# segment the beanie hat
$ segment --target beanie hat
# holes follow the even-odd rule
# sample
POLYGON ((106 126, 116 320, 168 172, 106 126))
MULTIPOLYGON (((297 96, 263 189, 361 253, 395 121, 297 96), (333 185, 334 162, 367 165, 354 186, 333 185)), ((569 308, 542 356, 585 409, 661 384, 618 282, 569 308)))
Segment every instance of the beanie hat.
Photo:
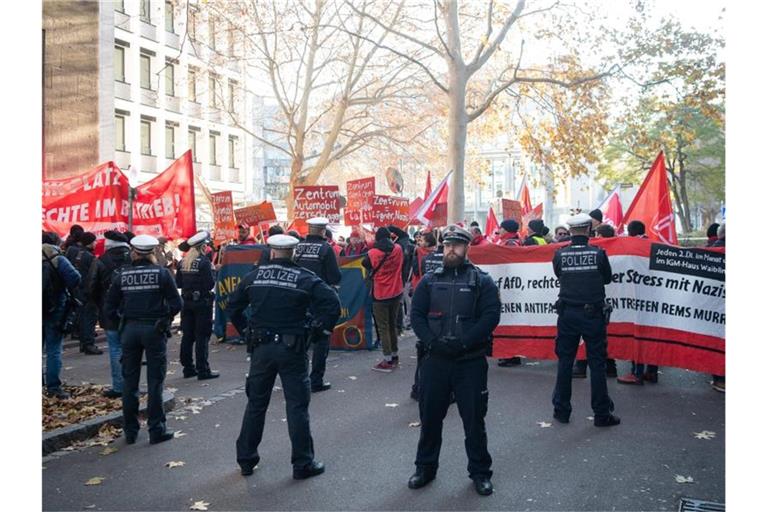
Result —
POLYGON ((84 232, 80 237, 79 241, 83 246, 87 246, 94 242, 96 239, 96 235, 90 232, 84 232))
POLYGON ((602 223, 603 221, 603 212, 599 209, 593 209, 589 214, 590 217, 602 223))
POLYGON ((519 226, 518 222, 513 219, 505 219, 500 225, 500 227, 504 229, 506 231, 512 233, 516 232, 519 230, 519 226))
POLYGON ((534 234, 539 235, 543 235, 544 228, 544 224, 543 220, 539 219, 534 219, 528 222, 528 227, 534 234))

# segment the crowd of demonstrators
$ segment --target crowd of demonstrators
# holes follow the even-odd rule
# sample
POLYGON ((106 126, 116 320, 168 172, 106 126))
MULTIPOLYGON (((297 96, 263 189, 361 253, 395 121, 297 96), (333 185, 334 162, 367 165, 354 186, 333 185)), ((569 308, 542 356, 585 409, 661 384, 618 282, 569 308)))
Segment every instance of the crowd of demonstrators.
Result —
POLYGON ((367 245, 357 229, 353 229, 348 237, 346 245, 340 255, 344 257, 355 257, 364 255, 368 250, 368 245, 367 245))

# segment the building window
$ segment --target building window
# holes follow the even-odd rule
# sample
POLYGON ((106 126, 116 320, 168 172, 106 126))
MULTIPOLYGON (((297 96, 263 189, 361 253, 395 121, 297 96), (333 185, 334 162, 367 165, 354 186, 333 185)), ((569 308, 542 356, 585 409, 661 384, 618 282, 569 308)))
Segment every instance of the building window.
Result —
POLYGON ((194 130, 188 130, 188 140, 192 153, 192 157, 194 162, 199 162, 197 151, 197 132, 194 130))
POLYGON ((170 125, 166 125, 165 130, 165 153, 166 158, 171 159, 175 159, 175 131, 174 127, 170 125))
POLYGON ((197 87, 196 89, 197 73, 193 68, 189 68, 188 75, 188 100, 193 102, 197 102, 197 87))
POLYGON ((120 46, 115 46, 114 60, 114 64, 115 80, 122 82, 125 82, 125 49, 120 46))
POLYGON ((188 32, 189 36, 192 41, 196 40, 197 31, 198 15, 198 11, 190 7, 190 11, 188 16, 189 22, 188 32))
POLYGON ((166 95, 171 96, 175 96, 175 66, 170 63, 166 63, 165 77, 166 95))
POLYGON ((237 158, 236 160, 237 152, 237 145, 238 140, 237 137, 230 136, 228 140, 228 145, 229 167, 232 168, 237 168, 237 158))
POLYGON ((125 13, 125 4, 124 0, 117 0, 119 1, 115 1, 115 10, 119 11, 120 12, 125 13))
POLYGON ((140 17, 141 21, 143 21, 147 23, 151 23, 150 8, 150 0, 140 0, 140 17))
POLYGON ((141 154, 150 156, 152 155, 151 138, 151 121, 141 120, 141 154))
POLYGON ((174 24, 174 10, 173 3, 169 1, 165 1, 165 30, 170 33, 175 33, 174 24))
POLYGON ((216 146, 217 148, 217 141, 218 137, 213 134, 209 134, 209 157, 210 155, 209 161, 210 165, 218 165, 216 146))
POLYGON ((231 81, 228 84, 228 94, 229 92, 228 99, 229 103, 228 104, 228 110, 233 113, 235 112, 236 94, 236 84, 231 81))
POLYGON ((216 51, 216 35, 215 18, 209 18, 208 24, 209 34, 209 43, 212 50, 216 51))
POLYGON ((115 117, 115 130, 116 150, 125 151, 125 117, 117 115, 115 117))
POLYGON ((140 54, 140 84, 142 88, 151 90, 151 59, 148 55, 140 54))
POLYGON ((216 96, 216 79, 212 74, 209 78, 209 92, 208 90, 209 98, 209 107, 216 108, 218 107, 218 102, 216 96))

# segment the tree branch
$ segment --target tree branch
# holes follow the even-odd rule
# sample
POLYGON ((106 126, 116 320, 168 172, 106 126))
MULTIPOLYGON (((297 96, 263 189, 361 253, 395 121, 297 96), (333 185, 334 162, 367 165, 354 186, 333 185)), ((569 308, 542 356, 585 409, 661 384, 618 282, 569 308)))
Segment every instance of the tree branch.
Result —
POLYGON ((518 0, 516 7, 510 14, 505 21, 502 27, 492 43, 485 49, 477 53, 474 59, 468 64, 467 69, 470 76, 482 67, 493 54, 506 37, 507 33, 511 27, 518 18, 525 5, 525 0, 518 0))

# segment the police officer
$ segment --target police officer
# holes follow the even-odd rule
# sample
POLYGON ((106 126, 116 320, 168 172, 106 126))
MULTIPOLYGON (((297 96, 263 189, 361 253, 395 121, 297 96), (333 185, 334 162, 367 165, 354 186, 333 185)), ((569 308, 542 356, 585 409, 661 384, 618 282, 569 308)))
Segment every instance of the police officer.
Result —
POLYGON ((442 424, 453 392, 464 427, 469 476, 473 481, 477 493, 484 496, 493 493, 491 464, 492 460, 487 448, 487 438, 484 419, 487 412, 488 398, 486 356, 490 354, 492 332, 499 322, 501 305, 497 288, 491 277, 470 263, 465 257, 471 238, 470 232, 452 224, 443 231, 443 265, 435 271, 427 273, 418 286, 413 297, 411 319, 413 328, 426 353, 421 364, 419 379, 420 394, 419 399, 421 430, 416 459, 416 470, 407 484, 412 490, 422 487, 435 478, 442 439, 442 424))
POLYGON ((246 381, 247 406, 243 419, 241 431, 236 443, 237 459, 243 475, 250 475, 259 461, 258 448, 262 438, 267 408, 271 397, 276 376, 280 375, 286 402, 288 428, 292 446, 293 479, 304 479, 324 473, 324 464, 315 461, 308 412, 310 397, 307 348, 309 337, 314 332, 329 335, 340 315, 340 304, 336 293, 318 277, 292 261, 293 251, 299 241, 294 237, 277 234, 269 238, 271 263, 260 265, 245 276, 228 300, 226 312, 238 331, 246 338, 251 356, 250 368, 246 381), (306 329, 306 316, 310 307, 314 313, 310 330, 306 329), (243 313, 250 305, 250 313, 247 320, 243 313))
POLYGON ((608 257, 603 249, 588 244, 588 237, 592 224, 592 219, 588 214, 580 213, 567 220, 571 234, 571 244, 557 250, 553 259, 554 272, 560 281, 559 299, 556 304, 558 316, 556 344, 556 353, 558 357, 558 375, 552 401, 554 408, 554 418, 561 423, 568 423, 571 412, 571 383, 573 366, 580 339, 585 339, 591 382, 591 403, 594 413, 594 425, 601 427, 619 425, 620 419, 612 414, 614 406, 607 392, 606 375, 606 363, 607 347, 606 330, 609 312, 605 302, 605 285, 611 283, 612 273, 608 257))
MULTIPOLYGON (((307 220, 308 234, 305 240, 300 242, 295 250, 295 263, 311 271, 330 286, 337 287, 341 281, 341 275, 334 250, 328 243, 325 237, 326 227, 329 221, 326 217, 315 217, 307 220)), ((331 384, 323 381, 326 367, 326 361, 330 346, 330 335, 320 334, 314 343, 310 379, 312 392, 321 392, 331 388, 331 384)))
POLYGON ((134 444, 139 432, 138 412, 139 404, 139 382, 141 370, 142 353, 146 350, 148 401, 148 425, 150 444, 156 444, 173 438, 173 433, 166 430, 166 420, 163 408, 162 394, 167 363, 166 354, 167 332, 173 317, 181 310, 182 302, 169 270, 158 266, 153 253, 159 241, 150 235, 138 235, 131 239, 131 266, 120 269, 109 288, 104 312, 119 328, 122 347, 123 393, 123 409, 124 431, 127 444, 134 444))
POLYGON ((184 305, 181 312, 181 324, 182 334, 180 356, 184 378, 197 376, 198 381, 218 378, 219 374, 211 371, 208 362, 208 346, 212 331, 213 297, 212 289, 215 283, 212 266, 208 257, 204 254, 203 249, 210 239, 210 233, 204 230, 197 233, 187 240, 188 249, 176 274, 176 286, 180 288, 184 305), (193 345, 195 354, 193 363, 193 345))

